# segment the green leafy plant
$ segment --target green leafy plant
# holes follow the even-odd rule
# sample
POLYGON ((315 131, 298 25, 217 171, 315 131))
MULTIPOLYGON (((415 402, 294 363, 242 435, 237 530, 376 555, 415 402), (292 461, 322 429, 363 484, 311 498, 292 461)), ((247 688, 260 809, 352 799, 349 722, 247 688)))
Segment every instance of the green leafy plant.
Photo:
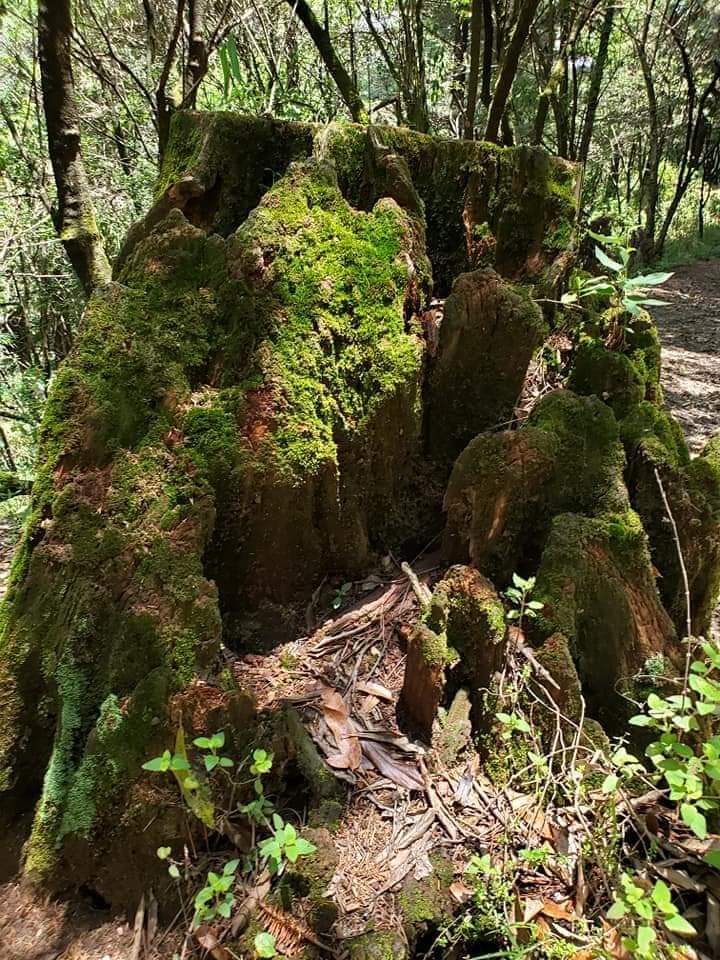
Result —
POLYGON ((663 697, 651 692, 647 697, 643 712, 632 717, 629 722, 634 726, 647 727, 660 735, 647 746, 646 754, 669 788, 669 797, 678 804, 681 818, 699 839, 704 839, 707 834, 707 814, 720 811, 720 735, 713 732, 713 724, 720 709, 720 650, 712 641, 700 641, 701 658, 690 661, 686 685, 681 693, 663 697))
POLYGON ((658 956, 657 945, 663 929, 675 934, 686 935, 696 935, 695 928, 682 916, 673 902, 669 888, 662 880, 658 880, 650 890, 635 881, 628 873, 623 873, 620 878, 620 890, 607 914, 609 920, 618 921, 618 927, 623 934, 623 946, 633 954, 643 958, 650 958, 658 956))
POLYGON ((204 751, 208 751, 203 755, 203 760, 206 771, 211 772, 218 767, 225 768, 230 768, 234 766, 234 762, 231 758, 219 754, 218 751, 221 750, 225 742, 225 735, 223 730, 214 734, 210 737, 202 737, 196 738, 193 742, 195 746, 204 751))
POLYGON ((261 857, 268 862, 271 873, 275 874, 281 872, 286 860, 291 863, 295 863, 300 856, 307 856, 317 851, 315 845, 298 835, 293 825, 285 822, 279 814, 275 813, 272 819, 274 833, 259 844, 259 852, 261 857))
POLYGON ((235 901, 233 889, 235 882, 235 874, 239 863, 239 859, 232 859, 225 864, 220 874, 210 871, 207 876, 207 880, 205 886, 199 890, 195 897, 194 903, 195 911, 193 919, 193 925, 196 929, 202 922, 213 920, 218 917, 227 919, 231 916, 235 901))
POLYGON ((142 764, 142 769, 152 772, 164 772, 184 770, 190 770, 190 765, 186 758, 182 755, 177 753, 173 753, 169 750, 165 750, 162 755, 151 759, 142 764))
POLYGON ((253 784, 255 799, 240 806, 240 811, 256 822, 262 824, 267 824, 269 816, 273 813, 273 804, 266 798, 262 777, 272 769, 273 757, 263 749, 256 749, 253 754, 253 761, 250 767, 250 772, 255 778, 253 784))
POLYGON ((506 620, 511 621, 516 621, 521 625, 524 618, 536 618, 538 613, 544 606, 541 602, 530 599, 536 584, 536 578, 533 576, 526 579, 514 573, 512 579, 512 586, 507 588, 504 595, 510 603, 510 608, 506 614, 506 620))
POLYGON ((179 879, 180 875, 179 865, 170 859, 172 851, 170 847, 162 846, 156 850, 157 855, 160 860, 169 862, 168 869, 169 875, 174 879, 179 879))
POLYGON ((345 601, 352 587, 352 583, 346 582, 336 589, 332 602, 332 609, 337 610, 341 608, 345 601))
POLYGON ((260 932, 256 934, 254 941, 254 946, 256 954, 259 958, 274 958, 277 954, 276 939, 270 932, 260 932))
POLYGON ((595 256, 599 263, 610 272, 598 276, 586 277, 575 275, 571 278, 570 289, 563 295, 561 302, 566 305, 577 304, 581 299, 593 297, 608 297, 611 307, 620 307, 632 316, 638 316, 643 306, 664 306, 666 302, 648 296, 648 289, 663 284, 671 277, 672 273, 660 272, 631 276, 629 265, 634 248, 626 244, 623 238, 618 236, 604 236, 588 231, 591 237, 613 252, 619 259, 615 259, 600 246, 595 245, 595 256))

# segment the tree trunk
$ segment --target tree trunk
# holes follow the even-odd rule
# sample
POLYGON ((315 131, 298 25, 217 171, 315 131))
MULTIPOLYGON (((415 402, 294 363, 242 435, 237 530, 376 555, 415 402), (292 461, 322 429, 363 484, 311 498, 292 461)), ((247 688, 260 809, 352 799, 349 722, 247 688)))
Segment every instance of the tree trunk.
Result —
POLYGON ((588 97, 585 117, 583 125, 577 159, 582 164, 586 163, 589 151, 597 109, 599 103, 601 86, 607 59, 615 12, 616 8, 614 2, 610 0, 603 19, 597 56, 594 64, 588 97))
POLYGON ((472 0, 470 34, 470 59, 463 134, 464 139, 473 139, 479 80, 480 62, 480 53, 482 26, 483 0, 472 0))
POLYGON ((205 12, 206 0, 188 0, 189 39, 183 93, 183 102, 190 109, 195 109, 197 97, 198 88, 207 71, 208 60, 205 36, 205 12))
POLYGON ((49 152, 57 188, 58 208, 54 216, 56 229, 72 265, 87 295, 110 281, 111 271, 97 223, 88 180, 81 152, 80 121, 75 96, 71 51, 73 29, 70 10, 70 0, 40 0, 38 10, 38 41, 44 109, 46 121, 49 152))
POLYGON ((344 102, 348 109, 353 121, 360 123, 367 121, 367 109, 350 75, 338 57, 328 31, 319 22, 306 0, 287 0, 288 4, 295 12, 307 30, 321 58, 338 89, 344 102))
POLYGON ((522 50, 529 34, 530 28, 539 4, 540 0, 524 0, 509 44, 505 52, 489 111, 484 138, 491 142, 498 142, 501 123, 512 88, 522 50))

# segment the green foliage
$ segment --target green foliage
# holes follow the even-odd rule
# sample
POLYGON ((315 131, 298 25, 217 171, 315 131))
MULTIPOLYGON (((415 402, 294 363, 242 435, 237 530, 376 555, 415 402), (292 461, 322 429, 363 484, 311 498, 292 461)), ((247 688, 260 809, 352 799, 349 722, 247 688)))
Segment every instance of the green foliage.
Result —
POLYGON ((314 844, 298 835, 294 826, 286 822, 275 812, 272 817, 273 835, 260 842, 259 851, 261 857, 268 862, 270 871, 273 875, 281 873, 286 861, 294 863, 301 857, 308 856, 316 852, 316 848, 314 844))
POLYGON ((257 956, 264 960, 275 957, 277 953, 276 944, 276 938, 271 933, 265 932, 260 932, 256 934, 254 941, 254 946, 257 956))
POLYGON ((531 598, 537 579, 533 576, 526 579, 514 572, 512 579, 513 586, 507 588, 503 594, 509 602, 510 609, 506 614, 507 622, 517 621, 520 626, 525 617, 535 619, 543 608, 544 604, 531 598))
POLYGON ((218 767, 225 769, 233 767, 234 763, 229 757, 218 754, 218 751, 224 746, 225 740, 225 736, 223 730, 213 735, 209 738, 203 737, 197 738, 193 741, 194 745, 202 750, 207 751, 203 757, 203 761, 206 771, 211 772, 218 767))
POLYGON ((687 682, 681 693, 662 697, 655 693, 649 693, 643 711, 629 719, 632 725, 655 731, 659 736, 647 746, 646 754, 668 788, 670 799, 678 804, 682 819, 698 838, 704 839, 707 833, 707 815, 717 813, 720 808, 720 735, 714 732, 714 721, 720 705, 720 650, 714 641, 700 641, 701 658, 690 661, 687 682))
POLYGON ((663 956, 659 949, 659 940, 663 928, 670 933, 685 935, 696 935, 696 929, 681 916, 677 907, 672 900, 670 889, 662 880, 658 880, 651 889, 636 882, 627 872, 620 876, 620 890, 606 915, 609 920, 616 921, 623 934, 622 944, 634 956, 647 959, 663 956))
POLYGON ((647 296, 648 288, 663 284, 671 277, 673 273, 661 272, 630 276, 630 263, 634 248, 627 245, 620 236, 604 236, 587 231, 592 238, 602 243, 619 257, 619 261, 615 259, 599 246, 595 245, 595 255, 600 264, 611 273, 588 277, 578 273, 573 274, 568 292, 563 295, 561 302, 566 305, 576 304, 583 299, 595 298, 599 301, 605 300, 611 309, 619 309, 631 316, 640 316, 642 306, 664 306, 666 302, 647 296))
POLYGON ((240 863, 239 859, 234 859, 225 863, 220 874, 209 870, 205 886, 198 891, 194 899, 194 906, 193 927, 197 928, 201 923, 219 918, 230 919, 235 902, 235 897, 233 890, 235 883, 235 874, 240 863))

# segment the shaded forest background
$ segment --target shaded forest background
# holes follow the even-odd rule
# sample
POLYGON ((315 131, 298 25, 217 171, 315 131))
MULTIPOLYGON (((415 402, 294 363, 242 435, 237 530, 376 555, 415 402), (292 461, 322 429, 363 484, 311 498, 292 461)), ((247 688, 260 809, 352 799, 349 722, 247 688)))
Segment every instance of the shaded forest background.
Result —
MULTIPOLYGON (((450 137, 488 139, 504 144, 538 143, 560 156, 584 164, 579 216, 629 238, 645 262, 676 262, 716 251, 720 243, 720 59, 720 12, 714 0, 645 0, 635 3, 516 0, 404 0, 388 2, 277 0, 81 0, 73 5, 72 70, 79 110, 83 160, 104 249, 112 260, 127 229, 150 204, 173 110, 180 108, 228 110, 319 122, 354 120, 401 125, 450 137)), ((38 61, 35 0, 18 0, 1 8, 0 98, 0 468, 29 478, 34 456, 34 439, 51 375, 72 346, 86 299, 58 236, 59 215, 47 142, 38 61)))

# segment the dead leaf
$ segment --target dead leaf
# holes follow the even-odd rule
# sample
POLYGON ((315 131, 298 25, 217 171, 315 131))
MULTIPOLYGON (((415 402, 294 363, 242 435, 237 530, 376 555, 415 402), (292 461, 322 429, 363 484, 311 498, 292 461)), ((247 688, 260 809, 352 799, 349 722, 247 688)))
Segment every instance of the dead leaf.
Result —
POLYGON ((578 919, 571 900, 567 900, 560 903, 545 898, 542 903, 542 908, 541 912, 545 915, 554 919, 572 921, 578 919))
POLYGON ((421 775, 416 767, 407 762, 396 759, 391 750, 384 743, 362 740, 362 751, 379 772, 397 785, 409 790, 424 790, 424 783, 421 775))
POLYGON ((328 759, 329 765, 337 768, 355 770, 361 765, 362 753, 355 727, 351 720, 344 700, 338 691, 324 685, 321 689, 321 697, 323 717, 334 737, 339 751, 337 755, 328 759))
POLYGON ((603 919, 602 924, 604 932, 603 937, 603 945, 608 954, 616 960, 631 960, 632 954, 623 946, 621 935, 617 928, 612 926, 603 919))
POLYGON ((461 880, 455 880, 450 884, 449 889, 450 894, 455 902, 460 905, 467 903, 473 896, 474 890, 461 880))
POLYGON ((368 681, 362 681, 357 683, 356 688, 359 691, 387 701, 394 701, 394 694, 386 687, 379 683, 368 681))
POLYGON ((198 945, 210 955, 215 960, 231 960, 231 954, 220 942, 213 929, 207 924, 201 924, 194 933, 198 945))
POLYGON ((521 922, 528 923, 535 919, 539 914, 543 912, 543 901, 539 899, 529 898, 522 902, 521 922))

